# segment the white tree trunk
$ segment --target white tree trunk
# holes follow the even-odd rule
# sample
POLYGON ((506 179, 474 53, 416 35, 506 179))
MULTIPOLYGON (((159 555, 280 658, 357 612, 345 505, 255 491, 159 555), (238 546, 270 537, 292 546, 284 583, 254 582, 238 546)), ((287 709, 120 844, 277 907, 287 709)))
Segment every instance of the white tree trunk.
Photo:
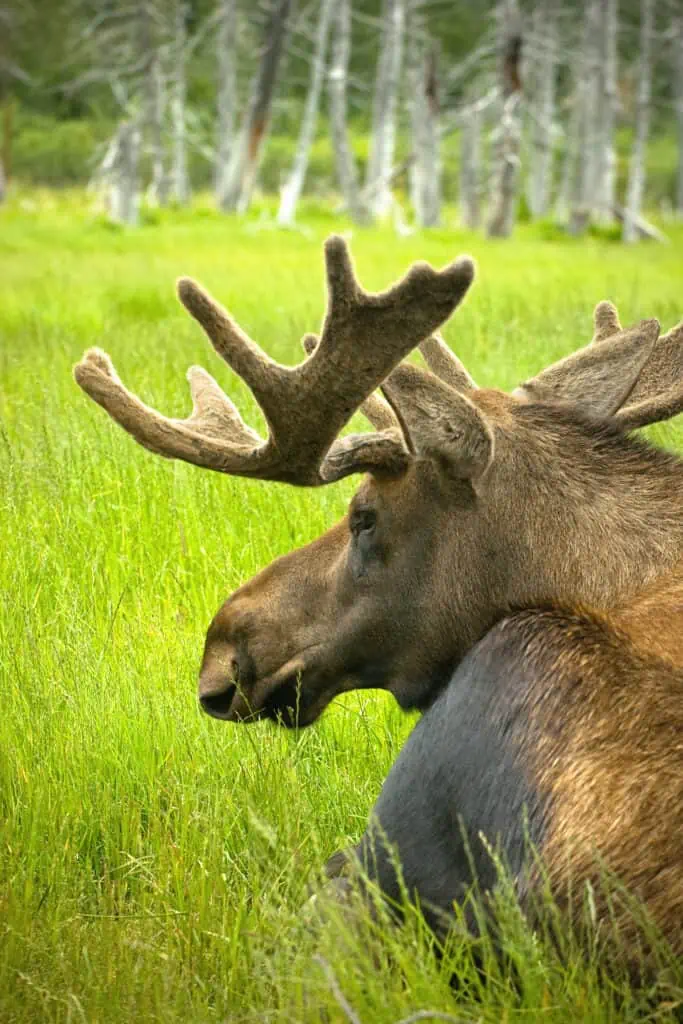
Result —
POLYGON ((596 212, 600 220, 604 222, 613 220, 613 213, 616 196, 616 156, 614 139, 618 104, 617 81, 618 6, 618 0, 600 0, 600 30, 601 68, 600 125, 598 147, 598 163, 596 177, 596 212))
POLYGON ((469 230, 475 230, 479 228, 481 220, 482 172, 482 151, 481 146, 482 124, 482 111, 476 103, 472 103, 469 109, 464 116, 464 123, 461 131, 460 150, 460 217, 463 227, 469 230))
POLYGON ((134 227, 138 222, 139 200, 139 191, 138 174, 140 143, 140 132, 135 120, 121 123, 107 157, 108 163, 106 172, 109 182, 109 215, 114 222, 134 227))
POLYGON ((549 0, 546 4, 537 8, 537 32, 535 36, 536 45, 541 51, 536 70, 534 98, 531 110, 532 123, 531 128, 531 170, 528 186, 529 208, 534 219, 547 215, 551 196, 553 149, 553 125, 555 113, 555 93, 558 55, 557 22, 557 13, 554 0, 549 0))
POLYGON ((436 49, 426 36, 424 24, 420 14, 422 0, 413 0, 413 7, 409 18, 407 68, 413 158, 410 169, 410 185, 411 199, 417 223, 422 227, 437 226, 440 219, 441 197, 441 174, 439 108, 436 49))
POLYGON ((366 192, 370 209, 377 216, 387 215, 391 208, 391 194, 389 183, 393 162, 395 143, 395 121, 400 79, 405 21, 405 0, 384 0, 384 10, 382 22, 381 47, 378 62, 373 104, 370 150, 366 176, 366 192))
POLYGON ((645 182, 645 166, 646 148, 649 129, 651 85, 651 67, 652 57, 651 50, 653 26, 653 0, 641 0, 640 45, 638 83, 636 106, 635 134, 629 169, 629 175, 624 213, 623 238, 624 242, 634 242, 638 237, 637 221, 640 215, 645 182))
POLYGON ((164 120, 166 101, 162 54, 155 17, 152 0, 140 0, 138 11, 138 43, 143 64, 143 93, 144 111, 142 123, 146 149, 149 155, 151 166, 151 179, 147 192, 147 198, 151 203, 164 205, 168 197, 168 180, 165 169, 164 150, 164 120))
POLYGON ((218 0, 217 43, 217 58, 218 74, 217 89, 216 154, 214 180, 216 199, 219 206, 223 206, 225 194, 228 187, 228 171, 232 152, 235 141, 235 113, 237 104, 236 83, 236 0, 218 0))
POLYGON ((190 187, 187 166, 186 127, 186 62, 187 40, 186 23, 187 9, 183 0, 176 0, 175 9, 174 54, 174 65, 172 71, 171 117, 173 146, 170 188, 172 199, 180 205, 186 205, 190 197, 190 187))
POLYGON ((338 181, 349 216, 358 224, 367 224, 370 219, 370 214, 360 195, 357 170, 349 140, 347 126, 347 107, 346 94, 351 35, 350 0, 337 0, 336 20, 333 25, 333 44, 328 85, 330 109, 330 126, 338 181))
POLYGON ((500 0, 497 10, 501 92, 504 98, 501 109, 501 118, 496 130, 495 145, 495 164, 493 169, 487 232, 488 237, 508 237, 513 230, 516 212, 520 164, 521 128, 521 83, 519 78, 521 55, 521 20, 517 0, 500 0))
POLYGON ((683 15, 676 20, 673 44, 674 62, 674 98, 677 123, 678 143, 678 164, 675 208, 678 216, 683 219, 683 15))
POLYGON ((599 52, 598 48, 600 19, 599 0, 585 0, 582 40, 576 82, 577 121, 572 159, 574 173, 570 189, 570 210, 568 228, 569 233, 575 235, 581 234, 589 224, 595 203, 596 189, 599 124, 599 52))
POLYGON ((279 225, 288 226, 294 222, 296 207, 303 188, 311 146, 313 142, 325 70, 327 44, 334 0, 321 0, 308 92, 302 118, 300 132, 292 170, 282 190, 277 220, 279 225))
POLYGON ((226 176, 225 186, 221 199, 221 209, 244 213, 250 204, 263 146, 269 130, 274 94, 284 46, 292 0, 275 0, 267 30, 258 70, 254 80, 251 96, 242 124, 237 142, 233 148, 226 176))

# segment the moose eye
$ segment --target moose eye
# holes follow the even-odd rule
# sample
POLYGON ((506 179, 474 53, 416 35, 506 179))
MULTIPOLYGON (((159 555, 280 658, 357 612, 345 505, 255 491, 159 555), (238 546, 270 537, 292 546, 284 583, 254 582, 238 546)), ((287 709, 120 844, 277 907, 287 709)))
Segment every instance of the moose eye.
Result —
POLYGON ((374 510, 368 509, 358 509, 353 512, 351 516, 350 527, 351 531, 356 538, 373 530, 376 524, 376 514, 374 510))

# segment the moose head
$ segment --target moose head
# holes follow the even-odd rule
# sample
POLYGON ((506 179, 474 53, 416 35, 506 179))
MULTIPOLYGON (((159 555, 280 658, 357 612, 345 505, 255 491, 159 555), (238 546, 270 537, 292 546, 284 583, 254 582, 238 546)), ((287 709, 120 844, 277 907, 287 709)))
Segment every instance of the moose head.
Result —
POLYGON ((227 474, 316 487, 359 472, 366 475, 343 520, 314 542, 274 562, 235 592, 221 607, 208 629, 199 683, 200 705, 215 718, 244 722, 266 717, 290 726, 311 724, 338 693, 355 688, 388 688, 403 707, 427 708, 467 650, 508 610, 550 601, 610 608, 625 603, 677 557, 682 538, 672 519, 666 454, 628 436, 629 430, 669 417, 683 408, 681 327, 660 338, 658 321, 648 319, 622 331, 615 308, 605 301, 596 307, 594 341, 508 394, 478 387, 437 332, 462 300, 474 277, 473 261, 463 257, 439 272, 420 263, 386 293, 368 294, 357 283, 344 241, 332 236, 325 245, 328 305, 320 337, 305 336, 306 361, 291 369, 273 362, 195 282, 183 278, 177 287, 181 301, 206 332, 217 352, 250 387, 264 414, 270 435, 265 442, 246 423, 212 377, 196 366, 188 372, 194 408, 187 420, 170 419, 147 407, 121 383, 107 354, 92 348, 74 370, 77 383, 146 449, 227 474), (357 409, 376 427, 374 432, 337 436, 357 409), (418 347, 429 369, 401 362, 418 347))

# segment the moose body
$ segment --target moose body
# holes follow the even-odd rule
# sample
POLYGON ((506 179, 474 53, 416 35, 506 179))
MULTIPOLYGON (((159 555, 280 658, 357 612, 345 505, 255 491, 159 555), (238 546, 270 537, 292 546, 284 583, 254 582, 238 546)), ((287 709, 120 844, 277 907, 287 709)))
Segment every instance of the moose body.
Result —
MULTIPOLYGON (((568 887, 594 881, 599 860, 642 900, 656 924, 678 952, 683 952, 683 468, 681 459, 632 436, 632 430, 683 411, 683 324, 661 337, 653 319, 623 331, 612 304, 597 305, 593 343, 542 372, 510 395, 478 387, 435 330, 452 313, 473 280, 473 264, 463 258, 440 272, 418 264, 396 287, 376 296, 358 288, 344 242, 332 238, 326 248, 329 305, 320 339, 304 338, 308 358, 294 370, 274 364, 196 284, 182 281, 179 296, 229 364, 248 383, 264 411, 270 438, 262 443, 208 373, 190 370, 194 409, 188 420, 171 420, 143 405, 119 380, 107 355, 92 349, 75 370, 78 383, 147 449, 222 472, 314 487, 353 473, 367 474, 344 519, 320 538, 268 566, 227 600, 208 629, 199 682, 200 705, 213 717, 236 723, 268 718, 288 726, 311 724, 338 693, 355 688, 387 688, 403 707, 425 711, 382 791, 374 817, 396 845, 408 885, 428 905, 443 911, 474 881, 463 850, 472 845, 474 873, 486 889, 496 884, 493 864, 479 837, 502 849, 525 900, 540 884, 524 851, 523 828, 528 829, 559 899, 568 887), (357 407, 377 432, 336 438, 357 407), (418 346, 431 372, 400 361, 418 346)), ((376 877, 390 896, 397 886, 389 861, 380 859, 376 877)), ((363 854, 372 840, 371 829, 358 847, 363 854)), ((623 908, 622 932, 632 926, 623 908)))

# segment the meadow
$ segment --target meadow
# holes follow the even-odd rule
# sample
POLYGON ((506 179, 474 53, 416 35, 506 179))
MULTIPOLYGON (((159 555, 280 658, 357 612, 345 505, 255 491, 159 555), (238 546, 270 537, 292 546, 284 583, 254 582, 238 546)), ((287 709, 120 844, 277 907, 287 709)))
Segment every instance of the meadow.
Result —
MULTIPOLYGON (((506 942, 518 982, 489 959, 485 984, 466 943, 454 940, 440 969, 418 914, 399 933, 368 922, 357 932, 340 919, 323 928, 310 927, 299 911, 320 864, 338 847, 359 836, 384 777, 414 721, 380 693, 346 696, 309 730, 289 734, 265 723, 242 729, 201 715, 194 694, 205 629, 224 596, 273 558, 313 538, 342 515, 355 480, 312 491, 228 478, 151 456, 132 442, 74 384, 70 370, 85 348, 96 344, 110 352, 123 379, 153 406, 179 416, 189 409, 185 370, 195 362, 211 370, 255 427, 260 419, 248 390, 224 368, 174 296, 174 279, 184 273, 200 280, 274 358, 290 364, 300 359, 300 336, 318 327, 324 308, 322 241, 330 231, 348 228, 324 209, 307 210, 303 232, 277 231, 265 207, 239 222, 220 217, 200 202, 191 213, 164 212, 130 234, 104 225, 78 194, 18 193, 0 217, 0 1022, 344 1022, 392 1024, 427 1009, 465 1021, 672 1021, 683 1003, 683 968, 669 972, 655 991, 633 993, 622 983, 600 984, 595 959, 561 961, 510 909, 506 942), (451 971, 461 979, 455 995, 448 986, 451 971)), ((489 242, 451 227, 401 239, 386 229, 353 230, 352 248, 360 280, 371 290, 386 287, 418 257, 440 266, 464 251, 478 260, 478 281, 444 333, 479 383, 507 388, 590 339, 592 306, 603 297, 617 302, 623 322, 656 315, 667 328, 683 316, 683 228, 666 225, 672 244, 625 247, 608 239, 566 240, 536 226, 522 226, 513 241, 489 242)), ((653 428, 656 442, 683 450, 683 424, 653 428)))

